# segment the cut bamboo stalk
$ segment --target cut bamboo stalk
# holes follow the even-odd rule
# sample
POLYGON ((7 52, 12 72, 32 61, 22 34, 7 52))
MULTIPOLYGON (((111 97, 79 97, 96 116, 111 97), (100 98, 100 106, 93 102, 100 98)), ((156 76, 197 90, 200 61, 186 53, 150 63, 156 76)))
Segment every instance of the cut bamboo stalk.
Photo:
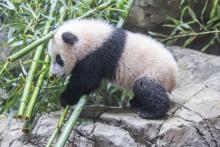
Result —
MULTIPOLYGON (((23 118, 24 113, 28 102, 28 98, 30 94, 31 85, 33 81, 34 75, 36 71, 37 67, 37 59, 38 61, 42 53, 43 49, 43 45, 42 45, 38 47, 35 53, 32 64, 31 65, 30 70, 26 79, 26 82, 23 94, 20 102, 20 106, 18 112, 18 118, 23 118)), ((56 6, 58 2, 58 0, 54 0, 52 4, 51 8, 49 12, 49 17, 53 17, 53 14, 55 10, 56 6)), ((49 31, 52 21, 52 19, 51 19, 47 21, 43 32, 43 35, 46 35, 49 31)))
POLYGON ((29 120, 32 115, 33 110, 36 102, 37 101, 37 97, 41 88, 44 78, 46 71, 47 67, 48 69, 49 60, 49 55, 46 55, 45 62, 48 63, 48 64, 44 64, 42 68, 42 72, 39 77, 33 93, 31 99, 29 103, 25 114, 25 119, 27 120, 28 118, 29 120))
POLYGON ((44 97, 41 97, 36 104, 36 106, 34 108, 33 112, 33 116, 28 120, 26 120, 22 128, 22 132, 26 134, 27 134, 34 128, 38 121, 40 117, 41 116, 36 114, 38 114, 38 111, 40 107, 44 100, 44 97))
POLYGON ((74 127, 81 112, 86 102, 86 96, 82 96, 76 106, 67 123, 63 131, 56 144, 56 147, 63 147, 65 144, 68 138, 74 127))
POLYGON ((53 133, 52 134, 52 135, 49 140, 46 147, 50 147, 52 145, 53 141, 57 136, 60 130, 63 125, 64 121, 69 110, 70 106, 69 105, 64 108, 66 109, 64 109, 62 114, 59 120, 53 133))

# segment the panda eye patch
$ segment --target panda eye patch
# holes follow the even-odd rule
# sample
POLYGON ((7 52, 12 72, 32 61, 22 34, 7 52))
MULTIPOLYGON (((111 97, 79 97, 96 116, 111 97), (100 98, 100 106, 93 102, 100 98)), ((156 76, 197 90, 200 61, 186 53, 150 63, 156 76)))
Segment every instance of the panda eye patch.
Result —
POLYGON ((63 67, 64 63, 63 60, 62 60, 60 55, 56 55, 56 61, 59 65, 63 67))

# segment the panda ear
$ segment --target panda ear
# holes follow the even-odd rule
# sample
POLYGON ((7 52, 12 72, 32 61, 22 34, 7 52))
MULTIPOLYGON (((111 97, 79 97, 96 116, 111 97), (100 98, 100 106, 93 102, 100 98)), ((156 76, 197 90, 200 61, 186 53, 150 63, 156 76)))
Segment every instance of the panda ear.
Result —
POLYGON ((70 44, 70 45, 74 45, 74 44, 78 39, 75 35, 70 32, 65 32, 62 34, 62 38, 64 42, 70 44))

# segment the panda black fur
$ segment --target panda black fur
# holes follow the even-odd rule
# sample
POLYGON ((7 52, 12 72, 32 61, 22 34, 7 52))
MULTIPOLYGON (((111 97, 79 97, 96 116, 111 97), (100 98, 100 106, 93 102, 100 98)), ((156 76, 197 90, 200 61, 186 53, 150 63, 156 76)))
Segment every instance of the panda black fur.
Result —
POLYGON ((131 106, 140 108, 139 116, 143 118, 159 118, 164 116, 168 110, 170 102, 167 93, 171 91, 176 86, 177 65, 171 54, 162 45, 151 38, 142 34, 132 33, 125 30, 116 28, 100 20, 91 20, 85 19, 83 20, 72 20, 65 23, 58 28, 54 36, 49 43, 49 51, 52 61, 51 71, 53 75, 60 76, 72 74, 68 84, 66 88, 61 95, 60 99, 62 106, 76 104, 81 96, 84 94, 89 94, 100 86, 101 80, 106 79, 115 83, 120 86, 133 90, 134 94, 134 98, 131 102, 131 106))

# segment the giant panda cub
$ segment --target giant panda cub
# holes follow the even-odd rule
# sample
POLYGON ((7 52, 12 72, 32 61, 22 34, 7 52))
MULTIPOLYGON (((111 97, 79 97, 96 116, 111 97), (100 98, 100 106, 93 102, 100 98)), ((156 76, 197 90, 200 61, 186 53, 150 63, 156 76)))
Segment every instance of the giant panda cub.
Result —
POLYGON ((52 60, 51 71, 52 75, 59 77, 64 76, 71 75, 69 82, 61 95, 60 100, 62 106, 71 105, 76 104, 81 96, 85 94, 89 94, 98 88, 102 79, 108 80, 122 87, 133 90, 134 96, 133 100, 130 102, 131 106, 138 108, 138 113, 141 118, 151 119, 158 118, 165 116, 170 104, 168 93, 176 86, 177 65, 173 57, 167 49, 160 43, 145 35, 137 33, 133 33, 122 29, 117 28, 103 21, 99 20, 81 19, 83 20, 71 20, 66 22, 56 29, 55 35, 53 37, 49 42, 48 50, 52 60))

